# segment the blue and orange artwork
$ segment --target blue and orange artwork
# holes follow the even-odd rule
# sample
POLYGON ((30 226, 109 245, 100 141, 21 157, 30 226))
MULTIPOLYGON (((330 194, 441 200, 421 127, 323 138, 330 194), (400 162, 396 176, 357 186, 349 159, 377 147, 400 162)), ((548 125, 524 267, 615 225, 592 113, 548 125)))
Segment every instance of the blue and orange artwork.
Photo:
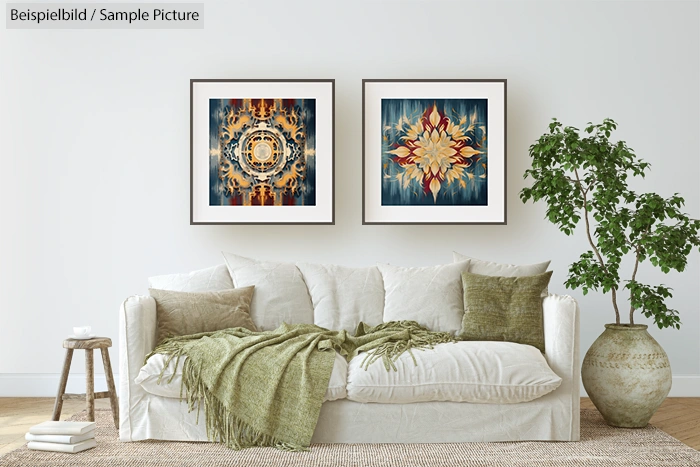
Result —
POLYGON ((247 99, 210 99, 210 185, 209 206, 316 206, 315 124, 316 112, 315 99, 247 99))
POLYGON ((475 206, 488 204, 487 175, 487 99, 382 99, 381 105, 382 131, 382 181, 381 204, 385 206, 446 205, 454 206, 465 205, 475 206))

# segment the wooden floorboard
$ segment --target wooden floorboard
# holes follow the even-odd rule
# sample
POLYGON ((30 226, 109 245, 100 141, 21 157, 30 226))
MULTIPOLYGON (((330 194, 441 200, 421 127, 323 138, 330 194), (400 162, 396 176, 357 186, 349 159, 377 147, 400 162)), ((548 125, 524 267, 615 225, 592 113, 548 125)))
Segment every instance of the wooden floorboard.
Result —
MULTIPOLYGON (((53 410, 54 398, 0 398, 0 456, 21 446, 25 443, 24 436, 29 427, 50 419, 53 410)), ((700 398, 668 398, 662 405, 652 419, 651 423, 667 433, 695 449, 700 451, 700 398)), ((61 419, 66 419, 84 409, 84 401, 66 400, 64 404, 61 419)), ((109 408, 109 400, 105 399, 96 400, 96 408, 109 408)), ((595 409, 589 398, 582 398, 580 407, 595 409)))
MULTIPOLYGON (((24 435, 31 426, 50 419, 53 412, 54 398, 0 398, 0 456, 20 447, 25 444, 24 435)), ((63 404, 61 420, 67 419, 76 413, 85 409, 85 401, 66 400, 63 404)), ((109 400, 105 399, 96 400, 96 408, 110 408, 109 400)))

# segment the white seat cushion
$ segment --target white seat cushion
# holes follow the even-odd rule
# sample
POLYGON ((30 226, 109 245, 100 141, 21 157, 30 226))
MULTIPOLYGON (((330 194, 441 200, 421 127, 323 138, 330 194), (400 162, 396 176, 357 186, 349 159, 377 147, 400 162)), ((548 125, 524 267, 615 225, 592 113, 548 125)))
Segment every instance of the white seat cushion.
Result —
POLYGON ((362 353, 349 361, 347 397, 351 401, 381 403, 405 403, 443 401, 500 404, 526 402, 540 397, 556 389, 563 381, 549 367, 542 353, 532 346, 506 342, 492 342, 474 341, 439 344, 433 349, 412 351, 418 365, 415 365, 408 351, 399 356, 395 363, 398 371, 386 370, 381 360, 376 361, 366 370, 360 366, 366 354, 362 353))
POLYGON ((355 268, 326 264, 296 263, 308 288, 314 307, 314 324, 332 330, 339 330, 344 329, 353 335, 360 321, 372 326, 382 324, 384 304, 384 287, 381 273, 377 267, 355 268))
POLYGON ((305 283, 299 269, 292 263, 261 261, 224 252, 223 254, 235 287, 255 286, 250 312, 251 318, 259 330, 273 330, 280 326, 283 322, 289 324, 313 324, 314 313, 311 299, 305 283))
POLYGON ((460 330, 464 313, 464 308, 461 273, 468 270, 469 260, 461 262, 430 267, 399 267, 387 264, 377 264, 381 272, 385 290, 385 297, 383 322, 407 320, 413 320, 433 331, 456 333, 460 330))
MULTIPOLYGON (((180 392, 182 380, 182 368, 187 357, 181 358, 176 369, 175 364, 176 359, 172 359, 163 373, 160 385, 158 381, 165 362, 165 356, 161 354, 155 354, 149 358, 135 379, 135 383, 140 384, 146 392, 159 396, 169 398, 180 398, 180 392), (172 381, 169 381, 172 376, 172 381)), ((347 394, 346 389, 348 364, 345 358, 336 353, 328 389, 325 394, 323 402, 346 398, 347 394)))

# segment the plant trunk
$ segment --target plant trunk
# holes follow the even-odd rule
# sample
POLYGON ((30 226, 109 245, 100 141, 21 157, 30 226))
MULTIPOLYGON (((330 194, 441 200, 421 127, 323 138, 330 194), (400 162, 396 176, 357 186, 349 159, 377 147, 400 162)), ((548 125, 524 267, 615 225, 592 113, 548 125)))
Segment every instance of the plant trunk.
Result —
POLYGON ((612 290, 611 288, 611 296, 614 309, 616 318, 616 323, 617 325, 621 324, 620 321, 620 315, 617 304, 617 289, 613 288, 612 290))
MULTIPOLYGON (((607 274, 608 270, 602 257, 599 250, 593 241, 591 233, 587 198, 587 190, 584 190, 579 177, 578 170, 574 170, 578 186, 583 198, 583 209, 587 238, 598 260, 602 267, 607 274)), ((620 325, 620 314, 617 303, 617 288, 611 288, 612 301, 616 318, 616 324, 620 325)))
MULTIPOLYGON (((635 281, 637 272, 638 271, 640 251, 639 250, 639 246, 637 246, 635 250, 636 250, 635 260, 635 264, 632 275, 631 280, 631 281, 635 281)), ((633 305, 630 303, 629 319, 631 325, 635 324, 634 323, 634 313, 635 309, 633 305)), ((631 296, 630 298, 630 302, 631 302, 631 296)))

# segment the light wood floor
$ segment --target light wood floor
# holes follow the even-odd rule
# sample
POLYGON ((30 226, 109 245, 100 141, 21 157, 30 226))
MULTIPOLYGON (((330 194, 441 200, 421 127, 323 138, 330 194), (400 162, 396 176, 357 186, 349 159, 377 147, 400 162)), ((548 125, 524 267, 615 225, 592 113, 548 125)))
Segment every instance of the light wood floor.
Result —
MULTIPOLYGON (((24 437, 29 428, 34 425, 50 419, 53 412, 54 398, 0 398, 0 457, 9 452, 22 446, 26 443, 24 437)), ((85 409, 85 402, 78 400, 66 400, 63 404, 61 420, 67 419, 76 413, 85 409)), ((95 408, 110 408, 109 399, 96 399, 95 408)))
MULTIPOLYGON (((652 418, 650 423, 695 449, 700 451, 700 398, 667 398, 652 418)), ((581 407, 595 409, 595 407, 588 398, 581 398, 581 407)))
MULTIPOLYGON (((0 398, 0 456, 24 445, 24 436, 29 427, 46 420, 50 419, 53 409, 54 398, 0 398)), ((700 398, 668 398, 652 419, 651 423, 671 435, 697 450, 700 450, 700 398)), ((66 400, 64 404, 61 419, 66 419, 85 408, 83 401, 66 400)), ((96 403, 97 408, 109 408, 109 400, 100 398, 96 403)), ((588 398, 582 398, 581 404, 582 408, 595 408, 588 398)))

